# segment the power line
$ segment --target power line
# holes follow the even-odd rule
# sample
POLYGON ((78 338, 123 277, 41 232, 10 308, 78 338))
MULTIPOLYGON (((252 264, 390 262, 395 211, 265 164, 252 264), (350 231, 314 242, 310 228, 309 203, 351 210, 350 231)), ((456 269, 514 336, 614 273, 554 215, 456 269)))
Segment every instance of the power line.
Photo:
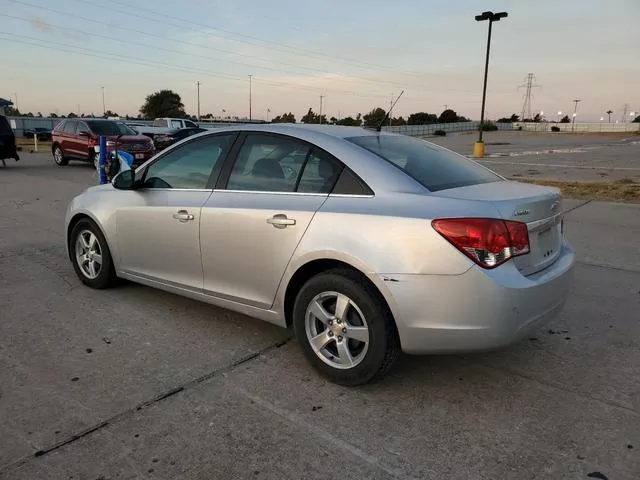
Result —
MULTIPOLYGON (((175 26, 179 28, 187 28, 190 30, 202 33, 200 30, 192 27, 186 27, 172 23, 151 18, 147 18, 149 14, 182 22, 187 24, 225 33, 250 40, 244 40, 230 39, 230 40, 251 45, 265 47, 265 45, 273 45, 270 49, 305 57, 312 56, 329 59, 350 65, 359 65, 379 69, 397 72, 393 67, 364 62, 351 58, 332 56, 317 51, 304 49, 278 42, 266 40, 213 26, 184 19, 169 15, 151 11, 145 8, 135 6, 128 3, 117 0, 112 0, 110 2, 124 6, 128 10, 122 10, 109 6, 102 5, 89 0, 73 0, 80 3, 89 4, 96 7, 109 10, 111 12, 115 11, 124 14, 129 18, 131 15, 130 9, 135 9, 143 11, 148 20, 158 23, 175 26)), ((410 71, 405 73, 413 75, 421 75, 410 71)))
MULTIPOLYGON (((190 73, 197 73, 211 77, 233 80, 239 80, 245 77, 237 75, 229 74, 201 69, 154 61, 138 57, 88 49, 58 42, 49 41, 45 44, 39 39, 32 37, 21 35, 11 34, 7 32, 0 32, 0 34, 12 36, 9 38, 3 38, 5 41, 35 46, 49 49, 66 51, 72 53, 97 58, 101 58, 135 65, 175 70, 190 73), (15 37, 31 40, 27 42, 16 39, 15 37), (49 45, 55 45, 60 46, 55 48, 49 45), (83 51, 68 50, 70 48, 83 51)), ((319 90, 325 90, 326 88, 304 86, 299 84, 281 82, 263 79, 261 82, 268 85, 284 87, 317 92, 319 90)), ((329 88, 328 90, 366 98, 386 98, 385 94, 366 94, 357 91, 343 90, 329 88)))
MULTIPOLYGON (((51 27, 59 28, 65 31, 71 31, 86 35, 118 42, 123 44, 140 46, 150 48, 154 50, 180 54, 183 56, 188 56, 211 60, 219 63, 222 59, 204 55, 162 47, 156 45, 128 40, 118 37, 114 37, 55 24, 48 22, 51 27)), ((299 71, 288 70, 252 63, 241 62, 227 59, 222 60, 228 63, 284 73, 289 73, 300 75, 299 71)), ((366 78, 366 77, 351 76, 349 77, 363 82, 367 82, 377 84, 398 86, 403 84, 396 82, 366 78)), ((297 65, 284 62, 273 61, 276 63, 295 67, 315 73, 325 73, 325 70, 297 65)), ((114 28, 125 30, 129 33, 138 33, 156 38, 165 39, 160 35, 156 35, 141 31, 114 26, 114 28)), ((1 17, 9 18, 26 22, 30 22, 32 19, 6 14, 0 13, 1 17)), ((214 50, 235 55, 237 53, 227 50, 211 47, 214 50)), ((77 18, 96 23, 101 23, 85 17, 72 15, 77 18)), ((179 41, 188 45, 203 48, 202 46, 196 43, 179 41)), ((258 56, 238 54, 245 57, 262 59, 258 56)), ((53 9, 45 8, 47 10, 62 14, 62 12, 53 9)), ((423 85, 419 86, 413 85, 416 88, 423 88, 423 85)))

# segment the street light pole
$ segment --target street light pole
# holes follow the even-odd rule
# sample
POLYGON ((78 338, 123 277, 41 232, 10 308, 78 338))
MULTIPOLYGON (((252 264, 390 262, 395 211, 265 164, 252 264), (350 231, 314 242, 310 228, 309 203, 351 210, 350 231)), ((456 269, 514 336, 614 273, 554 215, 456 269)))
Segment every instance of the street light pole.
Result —
POLYGON ((577 115, 577 111, 578 103, 582 101, 579 99, 574 99, 573 101, 575 104, 574 108, 574 112, 572 116, 572 132, 576 131, 575 130, 575 120, 577 115))
POLYGON ((492 29, 492 23, 508 16, 507 12, 501 12, 495 13, 490 11, 486 11, 479 15, 475 16, 475 21, 482 21, 489 20, 485 66, 482 98, 481 115, 479 130, 479 136, 478 141, 474 145, 474 157, 479 158, 484 157, 483 127, 484 123, 485 108, 488 71, 490 48, 492 29))
POLYGON ((252 118, 252 76, 250 73, 249 78, 249 119, 251 122, 252 118))
POLYGON ((197 119, 199 123, 200 121, 200 88, 201 82, 199 81, 196 82, 197 90, 197 119))
POLYGON ((102 95, 103 111, 103 117, 106 117, 105 98, 105 94, 104 90, 106 88, 103 86, 101 87, 102 91, 102 95))

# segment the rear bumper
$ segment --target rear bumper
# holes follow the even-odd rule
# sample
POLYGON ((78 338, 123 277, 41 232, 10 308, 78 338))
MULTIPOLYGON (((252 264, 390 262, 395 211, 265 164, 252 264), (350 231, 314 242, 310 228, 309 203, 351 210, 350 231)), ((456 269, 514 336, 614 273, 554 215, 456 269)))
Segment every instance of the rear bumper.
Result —
POLYGON ((414 354, 443 353, 455 353, 488 350, 507 346, 525 337, 537 328, 553 319, 563 307, 571 284, 575 259, 573 249, 564 241, 559 258, 543 271, 526 277, 521 274, 512 261, 495 270, 485 270, 479 267, 474 267, 460 275, 390 275, 395 281, 385 283, 391 294, 391 307, 396 321, 403 352, 414 354))

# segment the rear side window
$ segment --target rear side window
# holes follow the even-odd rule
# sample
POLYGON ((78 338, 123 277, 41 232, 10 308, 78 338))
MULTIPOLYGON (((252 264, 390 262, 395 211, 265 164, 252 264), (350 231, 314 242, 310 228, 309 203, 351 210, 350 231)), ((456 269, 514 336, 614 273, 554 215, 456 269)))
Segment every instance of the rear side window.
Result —
POLYGON ((404 136, 378 135, 345 138, 349 141, 375 154, 396 166, 431 191, 435 191, 478 184, 500 181, 500 177, 488 170, 468 160, 462 156, 422 140, 404 136))

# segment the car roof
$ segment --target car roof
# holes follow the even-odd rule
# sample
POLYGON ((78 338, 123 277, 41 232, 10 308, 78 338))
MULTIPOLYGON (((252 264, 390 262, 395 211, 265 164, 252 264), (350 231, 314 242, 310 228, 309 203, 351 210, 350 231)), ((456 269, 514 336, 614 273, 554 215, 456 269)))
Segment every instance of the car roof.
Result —
MULTIPOLYGON (((305 132, 314 133, 341 139, 352 137, 361 136, 388 135, 390 133, 384 132, 379 132, 361 127, 344 126, 323 124, 313 124, 273 123, 267 124, 239 124, 230 126, 218 127, 221 129, 229 130, 260 131, 287 134, 297 136, 305 132)), ((211 128, 210 130, 217 131, 219 128, 211 128)))

